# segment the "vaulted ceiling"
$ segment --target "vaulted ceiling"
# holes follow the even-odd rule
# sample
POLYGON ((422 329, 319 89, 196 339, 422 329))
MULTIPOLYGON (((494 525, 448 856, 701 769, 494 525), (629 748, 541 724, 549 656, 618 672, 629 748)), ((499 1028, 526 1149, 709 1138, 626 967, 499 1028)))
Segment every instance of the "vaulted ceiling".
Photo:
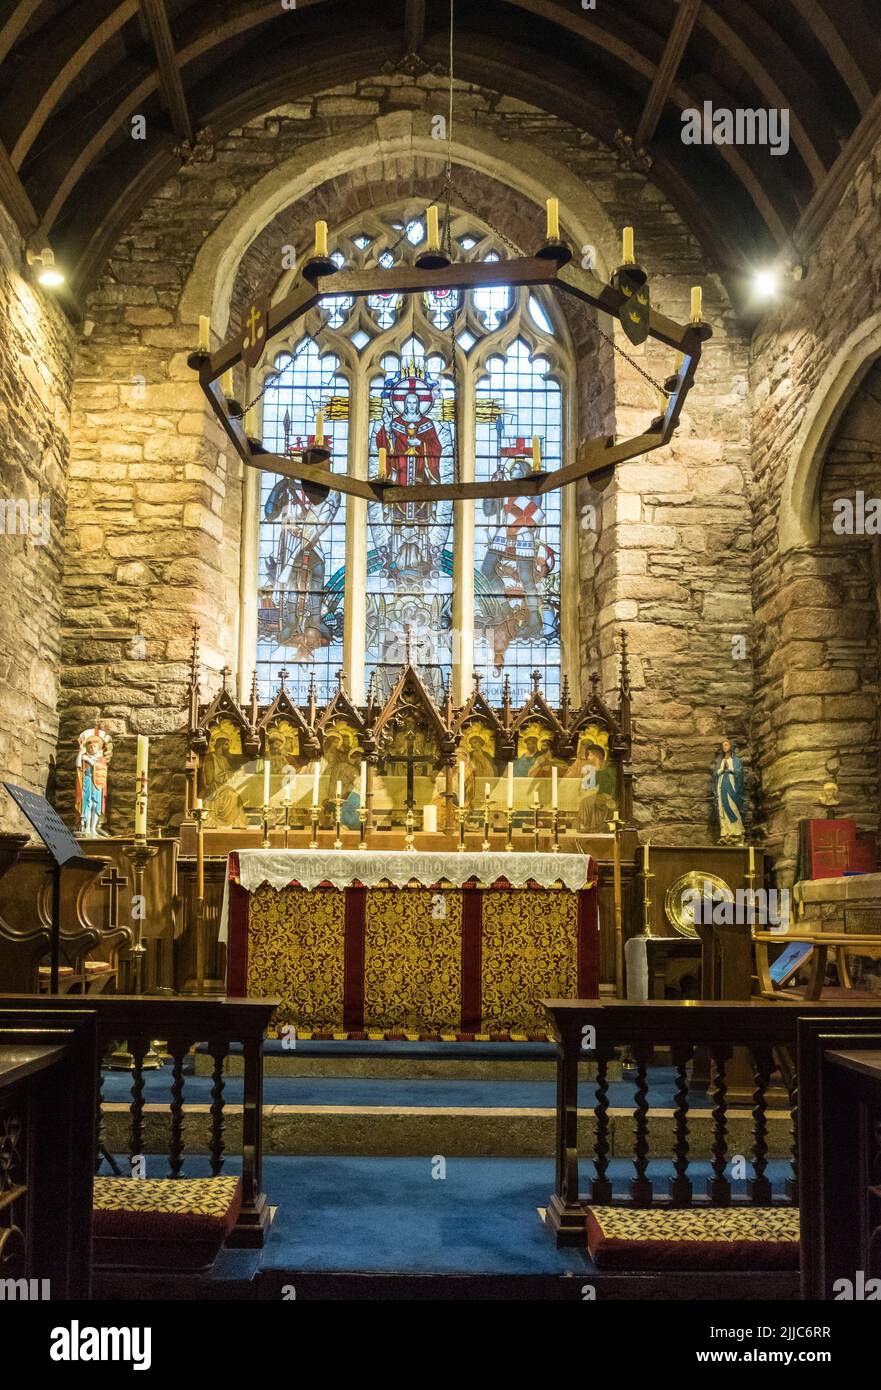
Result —
MULTIPOLYGON (((631 150, 676 207, 723 274, 784 250, 801 253, 832 212, 857 161, 881 136, 881 0, 598 0, 594 9, 571 0, 456 0, 456 76, 527 101, 573 122, 613 148, 631 150), (684 146, 681 112, 709 100, 715 108, 788 108, 792 149, 783 158, 760 146, 684 146)), ((97 276, 111 247, 205 129, 215 137, 286 101, 393 67, 447 66, 449 0, 119 0, 0 0, 0 195, 33 245, 52 244, 80 295, 97 276), (149 139, 131 139, 131 116, 147 116, 149 139)))

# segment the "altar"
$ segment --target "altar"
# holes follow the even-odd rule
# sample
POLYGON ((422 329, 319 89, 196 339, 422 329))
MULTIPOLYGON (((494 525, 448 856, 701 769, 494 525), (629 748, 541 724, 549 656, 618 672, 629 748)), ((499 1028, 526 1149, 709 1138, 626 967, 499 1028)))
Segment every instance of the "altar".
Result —
POLYGON ((585 854, 505 852, 445 852, 310 850, 240 850, 229 853, 219 938, 227 944, 227 993, 236 996, 280 998, 275 1026, 292 1025, 298 1038, 446 1040, 520 1040, 548 1038, 547 1018, 538 1000, 544 997, 596 997, 598 988, 597 864, 585 854))

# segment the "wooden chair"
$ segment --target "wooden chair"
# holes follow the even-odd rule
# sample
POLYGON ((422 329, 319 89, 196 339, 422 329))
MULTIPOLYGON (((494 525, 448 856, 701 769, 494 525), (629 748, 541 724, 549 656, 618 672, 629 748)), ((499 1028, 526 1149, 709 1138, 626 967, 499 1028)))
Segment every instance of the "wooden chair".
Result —
POLYGON ((851 933, 820 932, 791 926, 786 933, 752 931, 759 996, 766 999, 811 1000, 831 1001, 841 999, 851 1003, 862 1001, 880 1003, 881 995, 855 989, 847 958, 849 953, 870 955, 874 958, 881 955, 881 935, 862 935, 851 933), (839 986, 825 985, 826 971, 830 953, 838 970, 839 986), (807 985, 795 987, 788 983, 802 966, 810 968, 807 985), (770 957, 770 946, 784 947, 784 951, 772 964, 770 957))

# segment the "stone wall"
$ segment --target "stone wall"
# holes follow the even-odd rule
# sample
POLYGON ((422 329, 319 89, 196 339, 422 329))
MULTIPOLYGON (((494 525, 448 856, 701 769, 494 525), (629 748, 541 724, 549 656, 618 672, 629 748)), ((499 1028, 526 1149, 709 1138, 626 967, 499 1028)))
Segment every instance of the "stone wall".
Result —
MULTIPOLYGON (((61 612, 62 540, 66 500, 73 330, 51 295, 39 287, 22 260, 20 236, 0 208, 0 518, 0 763, 4 778, 39 792, 52 791, 58 720, 57 709, 61 612)), ((22 829, 21 819, 4 792, 0 797, 0 829, 22 829)))
MULTIPOLYGON (((78 730, 99 718, 118 739, 112 772, 110 828, 122 830, 129 821, 135 732, 154 734, 151 824, 172 819, 180 804, 182 704, 191 621, 201 620, 207 693, 223 663, 235 667, 241 481, 185 364, 194 336, 193 314, 184 322, 180 298, 206 237, 266 173, 319 141, 332 140, 352 158, 254 234, 231 293, 233 323, 252 288, 277 283, 279 243, 308 249, 316 216, 342 222, 358 209, 436 187, 442 160, 396 155, 375 168, 357 158, 363 141, 376 139, 377 120, 413 113, 426 127, 439 102, 437 78, 393 75, 316 95, 230 133, 170 179, 118 246, 86 309, 95 327, 81 347, 74 401, 71 499, 67 538, 64 719, 60 746, 63 811, 73 792, 69 769, 78 730)), ((713 749, 723 731, 746 737, 751 693, 750 660, 732 657, 732 637, 750 635, 745 350, 718 282, 709 277, 698 244, 655 188, 582 131, 496 93, 462 86, 458 123, 474 122, 482 135, 529 148, 531 179, 541 190, 548 160, 560 161, 603 211, 600 257, 614 266, 618 249, 604 228, 633 222, 658 308, 685 319, 691 283, 702 282, 716 334, 672 447, 626 466, 598 503, 601 525, 593 534, 581 529, 579 647, 584 665, 599 663, 604 690, 617 687, 616 639, 622 626, 630 634, 637 728, 638 820, 668 839, 706 834, 705 786, 713 749)), ((569 317, 579 361, 576 401, 580 431, 634 433, 658 412, 656 391, 594 334, 589 316, 579 310, 569 317)), ((496 179, 456 166, 454 176, 477 213, 527 250, 541 240, 543 218, 537 203, 505 188, 505 168, 496 179)), ((672 354, 647 351, 637 358, 658 381, 670 371, 672 354)))
POLYGON ((877 818, 877 763, 873 753, 876 719, 873 709, 877 652, 861 667, 873 616, 866 555, 805 537, 789 542, 785 529, 795 509, 811 510, 819 471, 806 430, 828 395, 828 382, 840 371, 858 381, 867 364, 864 351, 848 361, 848 346, 855 332, 881 314, 881 151, 879 147, 857 172, 842 201, 807 260, 802 280, 788 280, 778 303, 755 331, 751 369, 754 540, 753 591, 756 619, 756 693, 754 741, 763 782, 769 841, 782 879, 792 878, 799 817, 819 815, 821 786, 836 769, 842 784, 842 812, 867 825, 877 818), (797 465, 794 487, 788 474, 797 465))

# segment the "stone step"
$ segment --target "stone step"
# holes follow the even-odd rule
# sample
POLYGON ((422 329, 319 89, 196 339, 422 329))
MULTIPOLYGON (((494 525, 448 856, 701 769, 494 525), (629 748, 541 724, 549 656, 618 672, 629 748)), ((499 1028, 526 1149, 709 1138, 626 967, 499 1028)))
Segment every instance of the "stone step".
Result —
MULTIPOLYGON (((555 1113, 552 1108, 387 1106, 267 1105, 264 1109, 264 1150, 266 1154, 303 1155, 405 1156, 548 1157, 555 1152, 555 1113)), ((172 1127, 167 1103, 145 1105, 145 1153, 167 1153, 172 1127)), ((111 1153, 125 1154, 131 1115, 128 1104, 113 1103, 104 1105, 104 1143, 111 1153)), ((649 1113, 649 1142, 652 1160, 669 1158, 673 1148, 673 1110, 657 1108, 649 1113)), ((208 1153, 210 1107, 196 1104, 184 1106, 186 1151, 208 1153)), ((712 1158, 713 1123, 711 1110, 707 1108, 691 1110, 689 1129, 690 1159, 712 1158)), ((610 1109, 610 1156, 628 1159, 632 1156, 633 1110, 610 1109)), ((728 1156, 747 1155, 751 1149, 752 1115, 747 1107, 728 1111, 728 1156)), ((788 1158, 791 1140, 789 1111, 774 1110, 767 1112, 769 1157, 788 1158)), ((228 1150, 234 1154, 241 1140, 242 1105, 227 1105, 225 1139, 228 1150)), ((590 1152, 596 1122, 592 1109, 580 1112, 579 1136, 581 1153, 590 1152)))

